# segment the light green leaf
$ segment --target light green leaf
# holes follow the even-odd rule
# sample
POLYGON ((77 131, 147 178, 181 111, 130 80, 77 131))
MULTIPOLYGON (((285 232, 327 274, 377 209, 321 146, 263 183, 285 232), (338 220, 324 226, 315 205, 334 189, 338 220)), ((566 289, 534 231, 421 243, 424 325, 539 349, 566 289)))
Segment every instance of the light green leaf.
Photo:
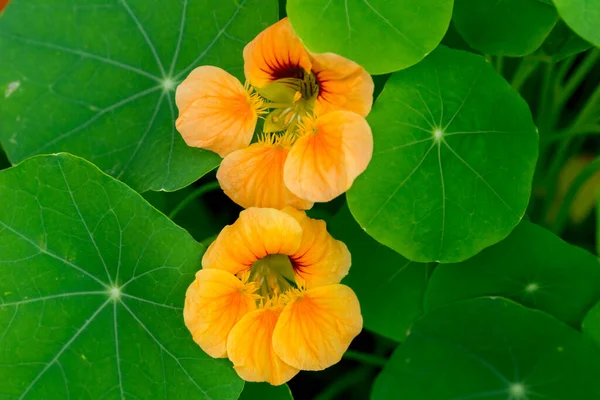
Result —
POLYGON ((429 266, 425 264, 411 262, 388 248, 380 244, 363 232, 350 213, 348 207, 344 206, 340 212, 329 221, 328 229, 335 238, 342 241, 347 245, 352 256, 352 265, 348 276, 344 279, 344 283, 351 287, 356 293, 360 302, 365 328, 397 341, 403 341, 410 326, 422 314, 424 295, 428 280, 429 266))
POLYGON ((189 184, 217 166, 221 158, 212 153, 186 146, 174 126, 177 110, 174 104, 174 88, 196 66, 206 64, 220 66, 242 79, 243 75, 242 50, 245 44, 277 18, 277 2, 257 0, 223 1, 164 0, 158 3, 144 0, 107 0, 100 3, 87 0, 54 0, 50 6, 47 0, 13 0, 0 20, 0 53, 3 59, 0 74, 0 93, 5 94, 0 104, 0 139, 11 161, 15 163, 35 154, 65 151, 79 155, 93 162, 106 172, 138 190, 176 190, 189 184))
POLYGON ((496 295, 509 298, 526 306, 539 309, 549 313, 569 324, 578 327, 586 313, 600 298, 600 263, 595 256, 580 248, 568 244, 548 231, 524 220, 505 240, 487 249, 470 259, 459 264, 439 265, 431 276, 425 299, 425 309, 430 310, 458 300, 488 295, 496 295))
POLYGON ((406 342, 395 351, 387 365, 376 380, 371 399, 376 400, 398 399, 409 400, 469 400, 473 399, 490 400, 525 400, 529 399, 586 400, 600 398, 600 352, 592 343, 577 332, 543 312, 529 309, 502 298, 482 298, 455 303, 430 313, 414 325, 406 342))
POLYGON ((267 383, 260 383, 246 382, 239 400, 293 400, 292 393, 287 385, 273 386, 267 383))
POLYGON ((52 156, 37 156, 0 173, 0 281, 2 285, 0 296, 0 392, 8 399, 120 399, 125 398, 156 399, 236 399, 242 389, 242 383, 226 360, 213 360, 200 350, 183 324, 182 309, 186 290, 199 266, 204 248, 125 185, 104 174, 85 160, 64 154, 52 156))
POLYGON ((339 54, 360 64, 371 74, 382 74, 404 69, 419 62, 438 45, 448 28, 452 12, 453 0, 399 0, 393 1, 377 0, 287 0, 287 12, 295 31, 311 51, 319 53, 330 52, 339 54))
POLYGON ((600 0, 554 0, 554 3, 560 15, 570 28, 586 40, 600 47, 600 0))
POLYGON ((521 56, 531 53, 539 48, 554 26, 558 18, 556 10, 551 4, 537 0, 455 0, 455 5, 453 21, 457 29, 469 45, 483 53, 507 56, 521 56))
POLYGON ((592 45, 573 32, 564 22, 563 20, 559 20, 550 34, 546 39, 540 48, 541 53, 551 57, 554 62, 560 61, 568 57, 590 49, 592 45))
POLYGON ((493 69, 482 57, 461 51, 441 47, 420 64, 391 76, 368 118, 374 134, 374 155, 366 172, 357 179, 347 196, 352 214, 369 235, 411 260, 421 262, 456 262, 464 260, 506 237, 523 217, 530 196, 532 179, 538 151, 538 137, 527 103, 493 69))

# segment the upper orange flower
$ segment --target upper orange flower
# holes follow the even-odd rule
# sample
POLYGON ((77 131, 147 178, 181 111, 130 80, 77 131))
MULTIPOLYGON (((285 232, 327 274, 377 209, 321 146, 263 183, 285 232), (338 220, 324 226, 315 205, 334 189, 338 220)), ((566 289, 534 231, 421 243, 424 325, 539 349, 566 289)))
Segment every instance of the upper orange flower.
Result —
POLYGON ((338 362, 353 339, 362 330, 362 318, 357 298, 352 290, 339 282, 348 272, 350 265, 350 255, 345 245, 330 236, 323 221, 309 219, 304 212, 288 208, 283 210, 251 208, 242 212, 234 224, 225 228, 205 253, 202 261, 203 269, 196 274, 196 278, 187 291, 184 312, 185 322, 195 341, 212 357, 229 357, 240 377, 248 381, 265 381, 275 385, 285 383, 301 370, 321 370, 338 362))
POLYGON ((177 95, 180 112, 177 126, 188 144, 213 150, 225 157, 217 176, 225 193, 243 207, 270 207, 280 209, 288 205, 302 209, 309 209, 314 202, 328 201, 348 190, 357 176, 364 171, 372 156, 372 136, 370 128, 364 119, 372 107, 373 82, 369 74, 356 63, 334 54, 312 54, 305 49, 286 18, 269 27, 244 48, 245 74, 250 87, 244 88, 237 80, 224 71, 217 73, 204 69, 213 67, 200 67, 202 73, 193 72, 178 88, 177 95), (267 114, 263 127, 263 133, 258 142, 249 146, 258 118, 262 114, 267 114))

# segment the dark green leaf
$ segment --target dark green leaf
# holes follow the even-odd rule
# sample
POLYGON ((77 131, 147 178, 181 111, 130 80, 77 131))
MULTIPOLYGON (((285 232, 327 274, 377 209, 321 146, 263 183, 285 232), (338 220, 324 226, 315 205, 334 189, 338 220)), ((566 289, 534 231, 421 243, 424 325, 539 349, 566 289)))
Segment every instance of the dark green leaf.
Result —
POLYGON ((473 399, 490 400, 525 400, 542 399, 565 400, 588 400, 600 398, 600 352, 592 343, 577 332, 542 312, 529 309, 502 298, 483 298, 460 302, 434 311, 415 323, 405 344, 397 349, 375 383, 372 395, 372 400, 469 400, 473 399))
POLYGON ((531 53, 539 48, 552 29, 558 19, 556 9, 550 4, 537 0, 455 0, 455 5, 453 19, 457 29, 469 45, 483 53, 508 56, 521 56, 531 53))
POLYGON ((548 231, 524 220, 505 240, 483 251, 474 257, 459 264, 441 265, 434 271, 426 294, 425 307, 429 310, 458 300, 488 295, 496 295, 509 298, 526 306, 545 311, 578 328, 585 314, 600 297, 600 263, 596 257, 584 250, 566 243, 548 231))
POLYGON ((559 21, 544 42, 540 49, 542 53, 551 57, 554 62, 556 62, 589 49, 592 45, 573 32, 561 19, 559 21))
POLYGON ((15 163, 35 154, 68 151, 92 161, 107 173, 124 181, 137 190, 175 190, 187 185, 217 166, 221 158, 210 152, 188 147, 174 128, 177 111, 173 99, 173 88, 195 67, 202 64, 212 64, 226 69, 241 78, 243 74, 242 50, 245 44, 277 18, 277 2, 257 0, 223 1, 219 0, 193 1, 166 0, 158 3, 144 0, 107 0, 100 3, 87 0, 54 0, 50 6, 47 0, 13 0, 0 20, 0 52, 3 58, 0 73, 0 88, 5 98, 0 104, 0 139, 10 159, 15 163))
POLYGON ((183 324, 182 309, 186 290, 200 264, 203 248, 186 233, 153 208, 131 189, 103 173, 85 160, 64 154, 35 157, 0 173, 0 280, 2 287, 0 294, 0 394, 9 399, 117 399, 128 398, 151 399, 236 399, 242 388, 242 383, 226 360, 213 360, 200 350, 183 324))
POLYGON ((325 52, 334 52, 357 62, 372 74, 383 74, 406 68, 417 63, 433 50, 439 43, 447 30, 452 14, 452 0, 391 0, 287 0, 287 12, 294 29, 310 50, 318 53, 325 52))
POLYGON ((554 0, 554 3, 560 15, 571 28, 584 39, 600 47, 600 0, 554 0))
POLYGON ((273 386, 267 383, 260 383, 246 382, 239 400, 293 400, 291 392, 287 385, 273 386))
POLYGON ((527 103, 493 69, 481 56, 441 47, 420 64, 391 76, 368 118, 375 138, 374 156, 366 172, 357 179, 347 196, 350 208, 359 223, 369 235, 413 261, 426 262, 456 262, 464 260, 505 238, 519 222, 527 207, 538 149, 538 137, 527 103))
POLYGON ((335 238, 344 242, 348 247, 352 256, 352 265, 349 275, 345 278, 344 283, 351 287, 356 293, 360 302, 365 328, 384 336, 398 341, 402 341, 414 320, 421 315, 423 308, 423 300, 428 278, 428 265, 409 261, 390 249, 380 244, 363 232, 350 213, 346 205, 329 223, 328 229, 335 238))

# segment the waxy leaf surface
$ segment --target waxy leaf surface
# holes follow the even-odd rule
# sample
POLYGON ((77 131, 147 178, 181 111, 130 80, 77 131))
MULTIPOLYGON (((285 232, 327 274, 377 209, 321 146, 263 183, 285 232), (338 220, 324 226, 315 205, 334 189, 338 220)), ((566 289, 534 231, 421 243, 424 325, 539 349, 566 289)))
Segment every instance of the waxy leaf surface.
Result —
POLYGON ((174 88, 194 67, 207 64, 218 66, 243 79, 242 50, 245 44, 277 19, 277 3, 273 1, 251 0, 230 1, 212 0, 203 1, 177 0, 152 1, 142 0, 108 0, 101 2, 81 0, 13 0, 0 19, 0 53, 3 59, 0 74, 0 115, 0 140, 12 162, 16 163, 36 154, 66 151, 88 159, 109 174, 125 182, 136 190, 176 190, 187 185, 217 166, 221 158, 211 152, 188 147, 175 129, 177 110, 174 103, 174 88))
POLYGON ((597 46, 600 46, 600 0, 554 0, 554 3, 560 15, 570 27, 582 37, 597 46))
POLYGON ((182 310, 186 290, 199 266, 204 248, 124 184, 106 175, 85 160, 64 154, 52 156, 37 156, 0 173, 0 283, 0 377, 0 392, 5 399, 121 399, 125 398, 156 399, 236 399, 244 386, 227 360, 211 359, 194 343, 183 322, 182 310))
POLYGON ((415 323, 406 342, 397 349, 375 382, 371 399, 376 400, 421 400, 425 399, 446 400, 469 400, 474 399, 497 400, 553 399, 586 400, 600 398, 600 352, 589 339, 545 313, 527 308, 502 298, 482 298, 455 303, 431 312, 415 323))
POLYGON ((287 12, 294 29, 310 50, 317 53, 330 52, 339 54, 360 64, 371 74, 382 74, 404 69, 419 62, 439 44, 448 28, 452 13, 453 0, 391 0, 287 0, 287 12))
POLYGON ((374 134, 374 154, 369 167, 356 181, 347 195, 350 211, 369 235, 411 260, 421 262, 458 262, 473 256, 483 249, 505 238, 520 221, 527 207, 538 149, 538 136, 527 104, 493 69, 482 57, 461 51, 441 47, 419 64, 391 76, 368 118, 374 134))

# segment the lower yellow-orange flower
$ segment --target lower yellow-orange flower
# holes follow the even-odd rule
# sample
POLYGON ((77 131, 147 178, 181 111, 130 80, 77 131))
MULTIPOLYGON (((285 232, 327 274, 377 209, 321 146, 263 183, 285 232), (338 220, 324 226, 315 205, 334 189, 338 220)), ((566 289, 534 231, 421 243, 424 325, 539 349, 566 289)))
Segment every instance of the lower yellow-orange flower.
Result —
POLYGON ((348 272, 350 265, 350 255, 345 245, 335 239, 328 233, 324 222, 308 218, 304 212, 288 207, 281 211, 268 208, 250 208, 242 212, 234 224, 225 228, 209 248, 202 260, 203 269, 198 272, 186 295, 184 317, 186 325, 201 348, 213 357, 229 357, 240 377, 248 381, 268 382, 276 386, 287 382, 300 370, 321 370, 339 362, 352 340, 362 330, 362 318, 358 301, 353 291, 339 282, 348 272))

